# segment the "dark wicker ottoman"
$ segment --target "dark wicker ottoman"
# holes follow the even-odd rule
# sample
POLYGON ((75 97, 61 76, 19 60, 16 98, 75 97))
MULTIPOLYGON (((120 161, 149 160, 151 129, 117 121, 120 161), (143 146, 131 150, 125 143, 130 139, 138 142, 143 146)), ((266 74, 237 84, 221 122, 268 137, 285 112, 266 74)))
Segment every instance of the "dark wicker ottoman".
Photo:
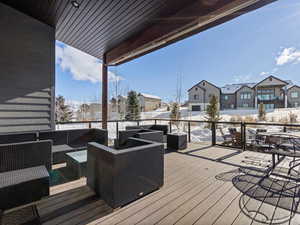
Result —
POLYGON ((72 152, 70 153, 66 153, 66 158, 67 168, 71 169, 77 178, 80 178, 86 176, 87 158, 87 150, 83 150, 83 151, 72 152))
POLYGON ((172 134, 167 134, 167 148, 170 150, 175 150, 175 151, 179 150, 183 150, 187 148, 187 134, 181 133, 170 133, 172 134))

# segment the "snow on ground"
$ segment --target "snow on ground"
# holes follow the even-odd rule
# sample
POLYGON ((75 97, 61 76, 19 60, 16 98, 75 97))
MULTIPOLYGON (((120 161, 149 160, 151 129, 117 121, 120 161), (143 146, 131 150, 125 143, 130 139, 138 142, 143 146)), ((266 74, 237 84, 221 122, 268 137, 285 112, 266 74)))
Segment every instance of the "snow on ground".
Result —
MULTIPOLYGON (((193 142, 211 142, 211 131, 206 124, 200 123, 194 123, 191 127, 191 138, 193 142)), ((283 118, 288 118, 289 114, 292 113, 296 114, 298 117, 298 121, 300 118, 300 108, 290 108, 286 109, 279 109, 271 110, 267 111, 267 120, 270 121, 272 117, 272 122, 279 122, 283 118)), ((245 110, 225 110, 220 112, 223 121, 230 121, 230 117, 240 116, 244 117, 249 116, 257 118, 258 113, 257 109, 249 109, 245 110)), ((144 112, 140 115, 142 119, 162 118, 169 119, 170 112, 168 112, 165 107, 164 109, 160 109, 150 112, 144 112)), ((205 112, 190 112, 187 108, 183 107, 181 109, 181 119, 194 120, 205 120, 205 112)), ((268 126, 266 127, 259 127, 253 128, 249 127, 247 130, 247 137, 249 138, 253 132, 254 133, 257 128, 267 128, 271 132, 277 132, 282 131, 282 127, 278 126, 268 126)), ((234 125, 224 125, 219 126, 223 129, 218 129, 216 133, 217 142, 223 142, 223 135, 229 133, 228 128, 234 125)), ((71 129, 88 128, 88 124, 68 124, 64 125, 57 125, 57 129, 71 129)), ((108 124, 109 139, 116 139, 116 122, 112 122, 108 124)), ((182 122, 177 125, 172 125, 172 132, 187 132, 187 124, 182 122)), ((125 127, 128 126, 137 125, 137 122, 118 122, 119 130, 125 130, 125 127)), ((93 123, 92 126, 94 128, 101 128, 101 123, 93 123)), ((140 124, 149 124, 153 123, 153 121, 145 121, 140 124)), ((159 121, 156 123, 163 124, 170 124, 166 121, 159 121)), ((241 128, 236 127, 238 131, 241 128)))

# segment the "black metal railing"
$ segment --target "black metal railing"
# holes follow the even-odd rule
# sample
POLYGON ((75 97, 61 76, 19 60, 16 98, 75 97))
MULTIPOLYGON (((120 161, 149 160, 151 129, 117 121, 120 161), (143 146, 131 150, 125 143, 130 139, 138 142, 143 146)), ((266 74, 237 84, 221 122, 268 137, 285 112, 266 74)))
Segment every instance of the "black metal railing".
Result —
MULTIPOLYGON (((108 124, 115 123, 115 138, 118 138, 118 134, 120 129, 120 123, 133 123, 139 126, 146 122, 151 122, 157 124, 163 122, 169 126, 169 132, 172 133, 174 127, 178 127, 178 123, 184 123, 187 127, 186 132, 188 137, 188 141, 192 143, 192 128, 196 122, 198 126, 202 125, 207 128, 211 130, 211 145, 215 145, 231 147, 240 149, 245 150, 247 149, 247 129, 255 128, 259 128, 263 127, 265 130, 269 127, 278 127, 280 132, 290 132, 295 130, 300 132, 300 124, 294 124, 272 123, 268 123, 246 122, 238 122, 220 121, 216 122, 212 121, 196 120, 189 120, 181 119, 183 120, 160 119, 143 119, 139 120, 109 120, 108 124), (234 145, 226 145, 226 143, 221 141, 221 142, 217 140, 217 130, 228 129, 230 128, 233 127, 239 130, 240 138, 238 142, 234 145)), ((61 122, 57 122, 56 125, 66 125, 70 124, 74 125, 79 124, 86 124, 89 129, 95 127, 94 124, 98 124, 100 126, 103 121, 96 121, 83 121, 61 122)))

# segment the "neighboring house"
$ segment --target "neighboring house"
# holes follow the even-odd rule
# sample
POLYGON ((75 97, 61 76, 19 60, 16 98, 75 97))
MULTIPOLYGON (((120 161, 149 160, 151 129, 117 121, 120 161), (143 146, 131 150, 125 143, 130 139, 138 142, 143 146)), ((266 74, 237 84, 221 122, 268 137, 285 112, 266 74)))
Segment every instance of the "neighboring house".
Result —
POLYGON ((300 87, 296 85, 291 85, 291 86, 287 88, 287 106, 290 107, 300 107, 300 87))
POLYGON ((215 95, 219 100, 221 93, 221 89, 207 81, 203 80, 202 81, 198 83, 188 90, 189 98, 189 110, 194 111, 201 111, 206 110, 206 106, 209 104, 211 97, 215 95))
POLYGON ((232 109, 238 109, 257 108, 260 103, 264 104, 266 109, 294 107, 300 107, 300 87, 296 85, 293 85, 292 81, 284 81, 274 76, 270 76, 257 83, 245 83, 225 85, 224 87, 219 88, 212 84, 206 81, 202 81, 188 90, 189 101, 189 109, 193 111, 201 111, 206 109, 206 106, 209 102, 209 97, 207 100, 206 96, 216 95, 220 100, 220 106, 221 110, 232 109))
POLYGON ((139 96, 139 103, 141 108, 141 112, 146 112, 155 110, 161 107, 162 103, 161 98, 157 96, 147 94, 143 93, 139 93, 138 98, 139 96))
POLYGON ((255 94, 255 106, 259 105, 260 103, 264 104, 266 109, 282 108, 286 107, 285 104, 285 87, 290 84, 289 83, 273 76, 269 76, 254 86, 255 94))

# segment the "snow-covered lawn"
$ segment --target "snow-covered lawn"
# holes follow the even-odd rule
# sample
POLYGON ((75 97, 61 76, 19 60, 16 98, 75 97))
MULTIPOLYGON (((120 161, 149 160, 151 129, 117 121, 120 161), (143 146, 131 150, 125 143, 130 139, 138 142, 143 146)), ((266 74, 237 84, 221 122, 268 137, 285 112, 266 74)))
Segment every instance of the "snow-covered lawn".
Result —
MULTIPOLYGON (((191 138, 192 142, 211 142, 211 131, 206 124, 202 123, 192 123, 191 130, 191 138)), ((293 113, 297 115, 300 121, 300 108, 291 108, 289 109, 278 109, 272 110, 267 111, 267 118, 270 122, 270 118, 272 118, 272 122, 278 122, 284 117, 288 118, 289 114, 293 113)), ((258 113, 256 109, 249 110, 231 110, 221 111, 220 113, 223 121, 229 121, 233 117, 239 116, 245 118, 246 116, 250 117, 249 116, 257 118, 257 113, 258 113)), ((205 120, 205 112, 190 112, 185 108, 181 108, 181 119, 194 120, 205 120)), ((146 119, 162 118, 169 119, 169 112, 164 109, 160 109, 152 112, 146 112, 142 113, 141 118, 146 119)), ((247 127, 247 138, 251 138, 251 133, 255 133, 257 128, 265 128, 271 132, 278 132, 282 131, 283 127, 281 126, 258 126, 254 127, 247 127)), ((228 128, 233 127, 233 125, 221 124, 217 130, 216 133, 217 142, 223 142, 223 135, 229 133, 228 128)), ((64 125, 57 125, 57 129, 73 129, 88 128, 88 124, 68 124, 64 125)), ((116 139, 116 122, 112 122, 108 124, 109 139, 116 139)), ((187 132, 187 124, 182 122, 177 125, 172 125, 172 132, 187 132)), ((125 130, 125 127, 128 126, 137 125, 137 122, 118 122, 119 130, 125 130)), ((92 128, 101 128, 101 123, 92 123, 92 128)), ((144 121, 146 122, 141 122, 141 124, 152 124, 154 121, 144 121)), ((158 121, 157 124, 170 124, 166 121, 158 121)), ((241 129, 237 125, 237 130, 241 129)))

